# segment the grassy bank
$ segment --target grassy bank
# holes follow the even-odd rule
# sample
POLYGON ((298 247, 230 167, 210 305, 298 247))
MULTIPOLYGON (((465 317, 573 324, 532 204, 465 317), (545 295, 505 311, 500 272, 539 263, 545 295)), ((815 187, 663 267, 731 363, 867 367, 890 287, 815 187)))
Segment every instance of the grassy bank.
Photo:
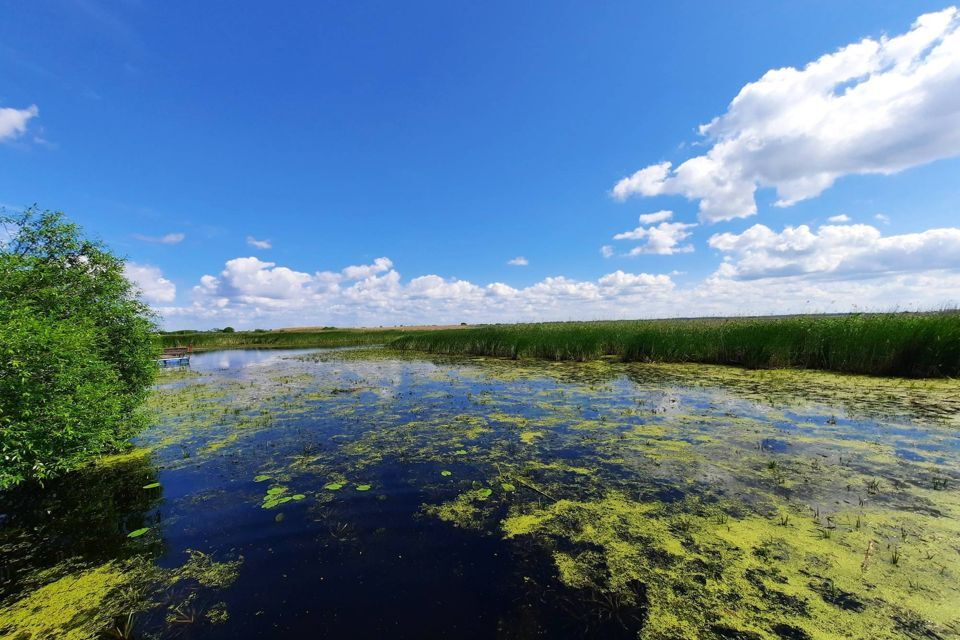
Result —
POLYGON ((236 348, 302 348, 355 346, 388 343, 407 334, 402 329, 378 329, 364 330, 338 329, 336 330, 301 331, 269 331, 224 333, 218 332, 189 332, 160 334, 159 338, 163 348, 192 345, 196 351, 236 348))
POLYGON ((437 353, 559 360, 587 360, 612 355, 630 361, 694 362, 735 365, 756 368, 795 367, 877 375, 894 375, 914 377, 960 376, 960 311, 921 314, 903 313, 727 319, 574 322, 507 325, 413 333, 397 337, 390 345, 395 348, 437 353))

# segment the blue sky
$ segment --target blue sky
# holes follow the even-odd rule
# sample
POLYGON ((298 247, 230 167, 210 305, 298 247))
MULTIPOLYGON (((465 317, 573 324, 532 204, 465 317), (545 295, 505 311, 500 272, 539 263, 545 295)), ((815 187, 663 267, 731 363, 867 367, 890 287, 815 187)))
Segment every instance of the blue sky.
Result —
POLYGON ((0 32, 0 202, 13 210, 30 204, 64 211, 131 261, 131 273, 169 327, 383 324, 691 315, 936 307, 960 301, 960 234, 956 204, 960 193, 960 62, 958 17, 948 4, 927 2, 781 2, 571 3, 366 2, 258 4, 76 1, 4 4, 0 32))

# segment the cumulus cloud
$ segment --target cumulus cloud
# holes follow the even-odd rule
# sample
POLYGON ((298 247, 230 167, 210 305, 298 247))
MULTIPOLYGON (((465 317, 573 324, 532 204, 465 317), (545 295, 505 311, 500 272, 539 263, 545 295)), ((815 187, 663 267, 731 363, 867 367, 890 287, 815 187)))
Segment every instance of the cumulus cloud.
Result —
POLYGON ((806 225, 788 227, 778 233, 759 223, 740 234, 724 233, 712 236, 708 244, 728 256, 717 271, 720 276, 740 280, 802 275, 854 280, 883 275, 951 270, 960 270, 960 228, 933 229, 918 233, 884 236, 873 226, 861 224, 839 225, 824 225, 813 231, 806 225))
POLYGON ((28 122, 33 118, 39 115, 39 110, 35 104, 23 109, 10 108, 8 107, 0 108, 0 142, 7 140, 14 139, 26 133, 28 122))
POLYGON ((662 210, 656 212, 645 214, 641 214, 639 217, 639 221, 641 225, 651 225, 671 219, 673 215, 673 212, 668 210, 662 210))
POLYGON ((618 182, 612 192, 619 200, 634 195, 678 194, 699 202, 700 219, 709 222, 750 216, 756 213, 756 189, 771 186, 778 194, 777 206, 787 206, 819 195, 842 176, 854 174, 888 174, 960 154, 960 14, 955 7, 920 16, 906 33, 893 37, 867 38, 821 57, 800 69, 789 67, 770 70, 758 80, 743 87, 724 114, 699 128, 710 150, 675 167, 670 161, 651 165, 618 182))
POLYGON ((176 288, 153 267, 128 266, 128 271, 171 325, 254 327, 260 326, 432 324, 718 315, 771 314, 865 310, 936 308, 960 302, 960 228, 934 229, 917 233, 884 236, 876 227, 859 224, 787 227, 778 232, 759 224, 741 233, 714 234, 709 244, 726 258, 713 273, 702 280, 679 284, 673 278, 684 273, 656 274, 615 271, 591 280, 554 276, 521 288, 501 282, 485 284, 428 273, 405 281, 388 258, 340 270, 302 271, 253 257, 229 259, 217 275, 204 275, 192 290, 192 301, 184 306, 162 306, 173 301, 176 288))
POLYGON ((156 304, 173 302, 176 296, 176 287, 174 283, 164 277, 161 270, 155 266, 138 264, 133 262, 127 262, 124 266, 124 273, 127 279, 134 283, 141 293, 143 299, 148 303, 156 304))
POLYGON ((644 240, 643 244, 633 247, 627 255, 633 256, 643 254, 671 255, 678 253, 685 253, 693 251, 693 246, 689 244, 680 246, 681 242, 691 235, 690 229, 698 225, 675 222, 667 222, 673 215, 671 211, 661 211, 654 213, 640 215, 639 220, 641 225, 659 222, 657 225, 648 227, 640 226, 632 230, 614 235, 613 240, 644 240))
POLYGON ((509 260, 508 260, 507 264, 513 266, 527 266, 529 263, 528 259, 523 256, 518 256, 514 258, 509 260))
POLYGON ((134 238, 141 241, 146 242, 164 244, 176 244, 181 242, 186 238, 186 234, 177 232, 179 233, 169 233, 162 236, 152 236, 140 234, 133 234, 134 238))
POLYGON ((249 246, 259 249, 272 249, 272 244, 270 240, 260 240, 252 236, 247 236, 246 241, 249 246))
POLYGON ((348 266, 342 270, 343 276, 347 279, 352 280, 368 278, 377 274, 389 271, 393 265, 392 261, 389 258, 381 257, 374 260, 373 264, 367 265, 362 265, 348 266))
POLYGON ((851 221, 851 219, 848 215, 844 214, 840 214, 838 215, 832 216, 828 218, 829 222, 838 224, 843 223, 847 223, 851 221))
POLYGON ((569 319, 588 313, 596 318, 641 316, 650 305, 666 306, 674 287, 671 276, 617 271, 595 280, 580 280, 563 277, 550 277, 527 287, 517 288, 499 282, 483 285, 459 279, 430 274, 404 281, 388 258, 379 258, 369 265, 356 265, 337 271, 303 272, 252 257, 230 259, 218 275, 204 275, 192 290, 193 304, 183 307, 161 307, 160 311, 169 319, 204 324, 228 322, 234 326, 257 324, 304 324, 305 319, 318 324, 388 324, 435 323, 469 321, 569 319))
POLYGON ((609 258, 613 256, 615 252, 613 246, 609 245, 604 245, 600 247, 600 251, 601 255, 605 258, 609 258))

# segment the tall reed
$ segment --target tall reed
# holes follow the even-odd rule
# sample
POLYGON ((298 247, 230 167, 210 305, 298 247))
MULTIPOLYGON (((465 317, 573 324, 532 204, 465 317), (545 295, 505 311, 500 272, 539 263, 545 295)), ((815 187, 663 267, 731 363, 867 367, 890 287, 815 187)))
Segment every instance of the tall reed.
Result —
POLYGON ((484 326, 470 329, 423 331, 400 336, 390 344, 394 348, 438 353, 581 361, 612 355, 628 361, 693 362, 736 365, 754 368, 796 367, 868 374, 919 377, 957 376, 960 372, 960 311, 946 311, 933 313, 897 313, 713 319, 574 322, 484 326))

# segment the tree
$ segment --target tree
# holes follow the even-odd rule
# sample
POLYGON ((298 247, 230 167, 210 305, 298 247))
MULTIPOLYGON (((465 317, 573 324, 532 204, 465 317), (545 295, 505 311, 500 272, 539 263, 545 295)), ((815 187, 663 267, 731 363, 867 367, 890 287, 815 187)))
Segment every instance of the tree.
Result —
POLYGON ((144 422, 139 410, 155 374, 157 349, 151 337, 156 328, 150 308, 139 299, 137 289, 124 276, 124 262, 98 242, 85 238, 78 226, 66 220, 62 213, 29 209, 17 215, 0 214, 0 490, 26 480, 50 478, 78 466, 95 455, 122 447, 144 422))

